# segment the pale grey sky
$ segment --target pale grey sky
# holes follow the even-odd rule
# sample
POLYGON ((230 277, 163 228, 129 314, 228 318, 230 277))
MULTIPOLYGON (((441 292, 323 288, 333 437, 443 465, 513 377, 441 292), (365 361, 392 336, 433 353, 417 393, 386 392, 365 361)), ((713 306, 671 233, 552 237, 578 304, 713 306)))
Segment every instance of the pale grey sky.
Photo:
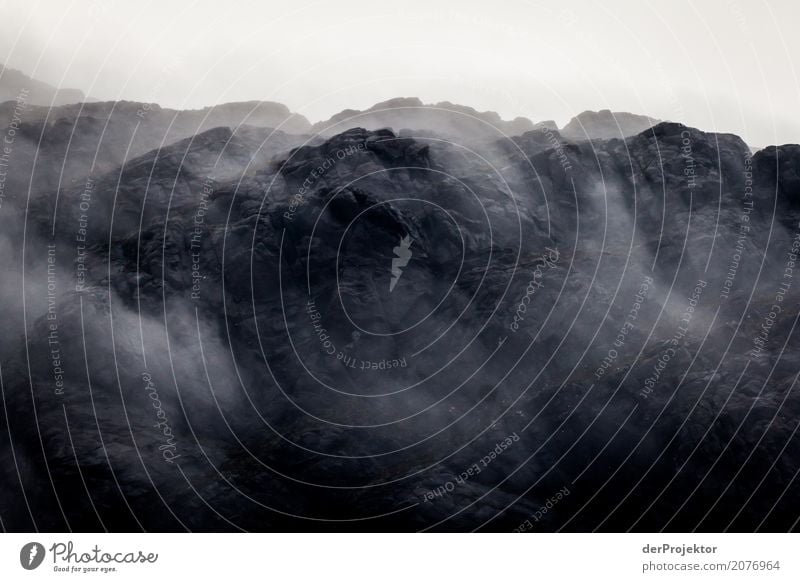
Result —
POLYGON ((154 101, 168 107, 193 108, 224 102, 259 99, 281 101, 315 122, 345 108, 363 108, 395 96, 417 96, 427 103, 445 100, 499 112, 505 119, 521 115, 537 120, 554 119, 561 125, 581 110, 610 108, 684 122, 703 129, 737 133, 756 146, 800 141, 800 77, 795 60, 800 59, 800 4, 796 0, 548 1, 411 0, 387 3, 376 0, 340 1, 244 1, 0 0, 0 60, 50 84, 82 89, 94 98, 154 101))

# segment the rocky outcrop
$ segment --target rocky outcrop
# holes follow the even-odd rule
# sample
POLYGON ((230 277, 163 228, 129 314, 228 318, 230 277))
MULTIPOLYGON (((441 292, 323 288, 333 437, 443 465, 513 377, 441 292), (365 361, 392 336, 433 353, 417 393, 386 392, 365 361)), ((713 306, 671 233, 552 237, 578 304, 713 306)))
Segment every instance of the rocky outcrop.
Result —
MULTIPOLYGON (((0 480, 0 511, 7 529, 30 529, 32 521, 19 497, 23 484, 38 528, 109 529, 181 530, 389 529, 502 530, 516 529, 568 483, 570 493, 535 526, 544 530, 648 530, 789 529, 794 521, 800 402, 793 388, 800 361, 794 325, 800 312, 800 287, 781 291, 797 232, 799 147, 767 148, 753 155, 738 136, 708 133, 675 123, 660 123, 626 139, 572 139, 548 125, 470 148, 433 134, 355 127, 316 141, 262 129, 214 129, 140 155, 96 176, 87 208, 84 187, 62 187, 55 228, 51 193, 3 207, 5 225, 27 224, 26 237, 7 241, 11 255, 25 261, 24 280, 9 268, 9 284, 28 290, 27 327, 16 312, 4 314, 10 334, 25 334, 25 343, 3 345, 3 376, 9 422, 0 432, 11 435, 24 470, 0 480), (50 257, 54 256, 57 330, 64 370, 60 392, 54 377, 47 291, 50 257)), ((406 129, 432 112, 417 102, 372 110, 366 116, 411 107, 406 129)), ((2 468, 14 467, 10 444, 4 442, 2 468)))

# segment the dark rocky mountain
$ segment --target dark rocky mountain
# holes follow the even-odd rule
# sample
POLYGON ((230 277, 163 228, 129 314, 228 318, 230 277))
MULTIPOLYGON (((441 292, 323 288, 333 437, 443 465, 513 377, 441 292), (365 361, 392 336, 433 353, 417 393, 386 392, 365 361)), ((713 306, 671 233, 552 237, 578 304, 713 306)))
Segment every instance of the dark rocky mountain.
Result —
POLYGON ((32 106, 42 106, 46 107, 85 102, 87 99, 84 93, 78 89, 58 88, 43 82, 31 78, 20 71, 0 65, 0 103, 17 100, 21 98, 28 104, 32 106))
POLYGON ((657 124, 659 120, 646 116, 623 112, 612 112, 608 109, 599 111, 586 111, 571 119, 560 131, 565 138, 576 141, 591 139, 601 139, 626 138, 636 135, 657 124))
MULTIPOLYGON (((64 157, 70 180, 35 177, 32 193, 9 192, 0 210, 4 264, 3 315, 0 513, 6 530, 75 530, 514 530, 529 520, 538 531, 781 530, 797 527, 800 400, 794 386, 800 363, 795 325, 800 314, 800 290, 792 257, 800 250, 800 145, 772 146, 752 155, 742 139, 665 122, 625 139, 567 139, 553 127, 518 122, 512 138, 477 129, 463 110, 445 108, 451 126, 417 102, 336 117, 315 139, 261 128, 216 128, 186 136, 166 128, 175 115, 155 108, 138 127, 135 150, 125 145, 124 116, 115 126, 116 104, 105 117, 66 116, 62 129, 33 118, 25 128, 44 159, 64 157), (109 146, 77 151, 63 145, 71 131, 109 146), (564 487, 570 493, 542 514, 540 510, 564 487), (475 137, 467 148, 447 132, 475 137), (105 151, 102 165, 85 163, 105 151)), ((15 189, 33 166, 21 148, 12 155, 15 189)))

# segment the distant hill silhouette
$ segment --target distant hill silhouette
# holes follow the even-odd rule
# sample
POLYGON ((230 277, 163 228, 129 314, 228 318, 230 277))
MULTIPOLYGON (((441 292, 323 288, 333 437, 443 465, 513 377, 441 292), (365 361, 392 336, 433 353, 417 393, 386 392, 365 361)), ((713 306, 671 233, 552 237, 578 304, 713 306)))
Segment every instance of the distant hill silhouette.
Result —
POLYGON ((646 116, 623 112, 614 112, 606 109, 598 111, 585 111, 570 120, 559 132, 566 138, 575 141, 590 139, 606 139, 631 137, 657 124, 660 120, 646 116))
POLYGON ((64 88, 57 88, 44 82, 33 79, 20 71, 6 67, 0 66, 0 103, 17 99, 20 95, 24 95, 25 102, 31 105, 50 106, 58 106, 66 104, 83 102, 87 100, 85 94, 78 89, 64 88))

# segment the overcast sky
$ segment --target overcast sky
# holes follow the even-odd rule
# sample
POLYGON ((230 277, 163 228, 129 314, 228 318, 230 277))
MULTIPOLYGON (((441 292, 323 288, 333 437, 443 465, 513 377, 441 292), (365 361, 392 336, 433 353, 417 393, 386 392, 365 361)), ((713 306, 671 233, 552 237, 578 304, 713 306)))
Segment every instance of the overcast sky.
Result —
POLYGON ((738 133, 755 146, 800 141, 800 84, 796 60, 800 60, 800 4, 797 0, 557 1, 404 0, 400 2, 360 1, 244 1, 0 0, 0 57, 9 66, 53 85, 77 88, 100 100, 122 99, 153 102, 176 108, 195 108, 228 101, 277 100, 315 121, 346 108, 361 109, 395 96, 417 96, 426 102, 449 101, 497 111, 506 119, 522 115, 537 121, 553 119, 561 125, 583 110, 612 109, 679 121, 707 130, 738 133))

